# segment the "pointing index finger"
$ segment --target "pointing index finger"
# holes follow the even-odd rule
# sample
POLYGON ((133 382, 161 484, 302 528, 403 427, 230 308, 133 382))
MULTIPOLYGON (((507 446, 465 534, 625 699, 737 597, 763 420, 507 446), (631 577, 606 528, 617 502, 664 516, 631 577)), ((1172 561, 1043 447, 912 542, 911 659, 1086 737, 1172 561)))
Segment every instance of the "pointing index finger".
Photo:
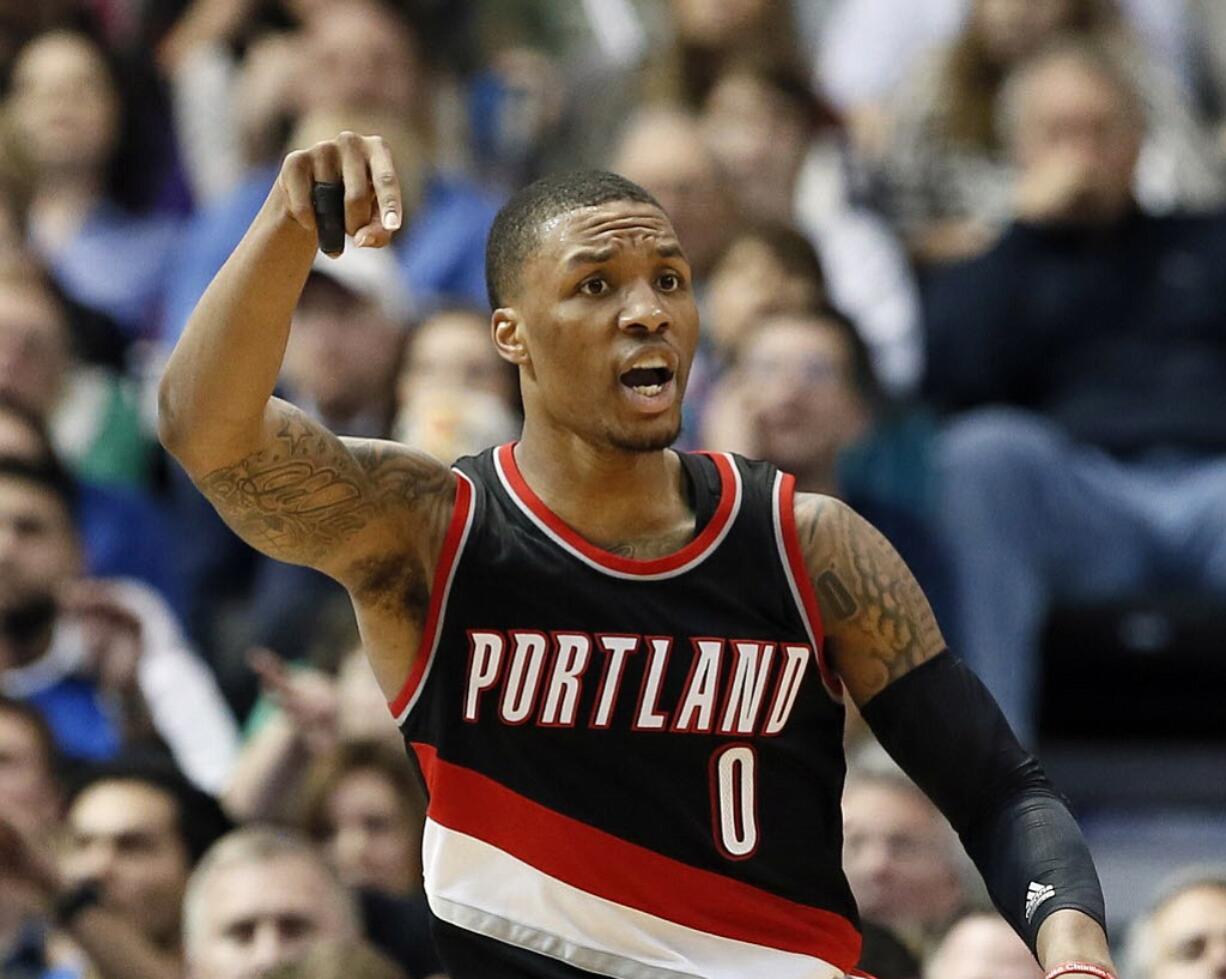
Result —
POLYGON ((400 229, 403 213, 401 190, 398 178, 390 151, 381 137, 368 137, 370 174, 378 205, 379 214, 383 227, 389 231, 400 229))

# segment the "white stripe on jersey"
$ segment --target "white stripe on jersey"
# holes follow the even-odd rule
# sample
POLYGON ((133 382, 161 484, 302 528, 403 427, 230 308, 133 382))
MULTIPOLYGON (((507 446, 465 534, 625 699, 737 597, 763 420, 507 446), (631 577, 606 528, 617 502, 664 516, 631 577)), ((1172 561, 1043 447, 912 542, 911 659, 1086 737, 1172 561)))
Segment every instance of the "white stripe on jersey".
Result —
POLYGON ((793 952, 782 951, 697 930, 596 896, 548 875, 500 849, 468 835, 453 831, 427 818, 423 843, 423 863, 427 896, 434 915, 451 924, 597 974, 623 979, 744 979, 749 976, 777 979, 844 979, 844 973, 824 960, 793 952))

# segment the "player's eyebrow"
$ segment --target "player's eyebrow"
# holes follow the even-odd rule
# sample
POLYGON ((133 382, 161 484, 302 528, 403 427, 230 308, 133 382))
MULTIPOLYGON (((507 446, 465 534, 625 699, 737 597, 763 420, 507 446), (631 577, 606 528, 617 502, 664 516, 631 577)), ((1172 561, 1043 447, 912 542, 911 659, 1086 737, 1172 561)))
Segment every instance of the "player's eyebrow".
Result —
POLYGON ((569 267, 591 264, 600 264, 608 261, 614 256, 614 250, 611 246, 599 249, 584 249, 572 252, 567 261, 569 267))
MULTIPOLYGON (((567 260, 568 267, 575 267, 590 264, 599 264, 609 261, 616 254, 613 246, 597 249, 581 249, 571 253, 567 260)), ((682 251, 678 242, 669 242, 658 245, 656 249, 656 255, 661 258, 667 258, 682 257, 682 251)))

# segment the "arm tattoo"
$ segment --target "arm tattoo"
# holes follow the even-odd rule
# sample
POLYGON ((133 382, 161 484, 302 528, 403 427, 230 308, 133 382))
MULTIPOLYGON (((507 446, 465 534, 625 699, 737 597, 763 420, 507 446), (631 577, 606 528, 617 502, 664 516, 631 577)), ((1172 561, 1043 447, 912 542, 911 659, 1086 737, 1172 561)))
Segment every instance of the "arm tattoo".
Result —
POLYGON ((347 444, 289 404, 273 403, 279 422, 276 433, 262 448, 236 464, 214 471, 198 481, 199 488, 233 529, 252 546, 273 557, 295 563, 317 566, 342 556, 337 550, 381 517, 434 496, 442 497, 450 479, 448 469, 427 456, 387 443, 353 441, 347 444))
POLYGON ((843 503, 827 497, 803 495, 797 497, 797 521, 801 544, 826 626, 828 644, 835 663, 857 701, 862 702, 945 648, 940 630, 919 584, 889 542, 874 528, 843 503))

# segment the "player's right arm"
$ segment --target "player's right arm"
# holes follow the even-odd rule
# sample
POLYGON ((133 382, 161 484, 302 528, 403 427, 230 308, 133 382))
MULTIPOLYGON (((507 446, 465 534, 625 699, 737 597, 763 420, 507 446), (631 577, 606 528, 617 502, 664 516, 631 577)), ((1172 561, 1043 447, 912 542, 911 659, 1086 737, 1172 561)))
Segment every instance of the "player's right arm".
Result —
POLYGON ((386 245, 402 214, 400 190, 389 152, 381 139, 348 134, 288 156, 261 211, 197 305, 169 361, 159 391, 159 437, 230 526, 249 544, 273 558, 316 568, 344 584, 352 595, 364 633, 390 640, 367 645, 380 683, 393 694, 408 670, 403 649, 414 647, 414 623, 434 565, 454 495, 454 477, 445 466, 424 454, 393 443, 339 438, 305 413, 273 395, 289 335, 291 318, 316 254, 316 231, 311 199, 312 183, 344 179, 346 229, 360 244, 386 245))

